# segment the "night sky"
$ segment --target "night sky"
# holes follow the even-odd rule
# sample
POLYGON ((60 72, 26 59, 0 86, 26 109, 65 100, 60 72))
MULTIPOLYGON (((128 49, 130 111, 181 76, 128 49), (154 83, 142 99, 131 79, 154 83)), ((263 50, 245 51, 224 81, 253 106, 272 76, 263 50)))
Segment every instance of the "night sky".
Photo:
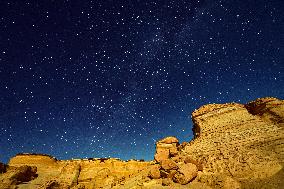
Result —
POLYGON ((52 155, 59 159, 95 157, 117 157, 123 159, 152 159, 155 151, 155 141, 167 136, 177 136, 181 142, 191 140, 193 136, 190 113, 202 105, 210 103, 238 102, 244 103, 259 97, 272 96, 284 99, 284 0, 222 0, 218 1, 212 0, 171 0, 155 1, 129 0, 125 1, 109 0, 51 0, 47 1, 17 0, 0 0, 0 161, 8 162, 9 157, 21 152, 43 153, 52 155))

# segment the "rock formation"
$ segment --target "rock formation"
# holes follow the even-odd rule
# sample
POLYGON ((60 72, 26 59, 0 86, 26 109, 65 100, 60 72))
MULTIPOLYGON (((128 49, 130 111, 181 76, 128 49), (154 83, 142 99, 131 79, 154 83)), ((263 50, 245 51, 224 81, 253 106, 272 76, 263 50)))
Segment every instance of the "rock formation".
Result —
POLYGON ((68 188, 76 189, 107 188, 137 188, 141 189, 154 188, 178 188, 207 189, 223 188, 227 189, 248 188, 284 188, 284 173, 283 169, 284 163, 284 101, 274 98, 260 98, 245 105, 234 103, 204 105, 192 113, 193 129, 195 135, 193 141, 180 143, 176 137, 166 137, 156 143, 156 153, 153 161, 146 162, 131 160, 126 162, 116 159, 101 159, 59 160, 47 155, 31 154, 19 154, 12 158, 8 165, 0 164, 0 188, 39 188, 43 189, 68 188))
POLYGON ((147 162, 131 160, 126 162, 116 159, 89 159, 67 160, 58 160, 52 157, 47 155, 35 154, 19 154, 9 160, 9 167, 20 168, 24 165, 32 167, 38 167, 37 171, 38 177, 35 179, 27 183, 19 183, 19 188, 42 188, 40 189, 53 188, 109 188, 113 187, 117 185, 122 185, 128 179, 137 175, 142 170, 147 169, 147 167, 155 163, 151 162, 147 162))
POLYGON ((231 188, 234 186, 241 186, 241 188, 280 188, 284 186, 284 174, 283 170, 284 150, 284 101, 274 98, 261 98, 244 105, 234 103, 218 105, 205 105, 192 113, 192 119, 194 123, 195 139, 191 142, 182 150, 182 154, 191 158, 203 164, 203 174, 197 179, 211 186, 216 186, 216 180, 220 180, 220 186, 231 188), (231 187, 230 183, 233 183, 231 187))

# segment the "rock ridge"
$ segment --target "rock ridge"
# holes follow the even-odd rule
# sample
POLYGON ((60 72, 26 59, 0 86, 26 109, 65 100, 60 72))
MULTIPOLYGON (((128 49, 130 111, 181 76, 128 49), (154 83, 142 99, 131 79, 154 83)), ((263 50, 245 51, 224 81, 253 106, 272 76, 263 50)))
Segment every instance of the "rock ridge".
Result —
POLYGON ((60 160, 45 154, 18 154, 9 161, 8 165, 0 163, 0 188, 38 188, 45 189, 70 188, 74 189, 113 188, 145 189, 149 188, 188 188, 197 189, 210 188, 214 189, 221 188, 229 189, 246 188, 284 188, 284 105, 284 101, 273 97, 266 97, 257 99, 246 104, 233 103, 204 105, 194 111, 192 115, 194 137, 192 141, 180 143, 176 137, 167 137, 156 142, 156 151, 153 162, 135 160, 123 161, 113 158, 97 158, 66 160, 60 160))

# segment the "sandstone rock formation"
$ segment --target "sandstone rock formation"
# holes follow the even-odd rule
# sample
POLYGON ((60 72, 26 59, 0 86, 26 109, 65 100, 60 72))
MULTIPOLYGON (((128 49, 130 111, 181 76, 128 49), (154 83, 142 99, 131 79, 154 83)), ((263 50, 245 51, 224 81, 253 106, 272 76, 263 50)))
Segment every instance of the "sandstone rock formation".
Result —
POLYGON ((173 157, 178 154, 178 150, 177 148, 179 144, 179 142, 177 138, 173 137, 168 137, 161 140, 156 143, 156 152, 155 157, 154 157, 157 162, 162 162, 162 161, 171 157, 173 157))
POLYGON ((193 141, 180 143, 176 137, 166 137, 156 143, 156 153, 154 157, 154 161, 146 162, 131 160, 126 162, 116 159, 104 159, 58 160, 48 155, 28 154, 20 154, 12 158, 8 165, 0 164, 0 188, 39 188, 43 189, 68 188, 78 189, 109 188, 133 189, 162 188, 177 188, 208 189, 223 188, 227 189, 248 188, 284 188, 284 101, 274 98, 261 98, 244 105, 236 103, 204 105, 192 113, 193 129, 195 135, 193 141))
POLYGON ((111 188, 117 185, 123 185, 126 179, 133 177, 138 174, 142 170, 154 163, 150 162, 146 162, 131 160, 126 162, 116 159, 89 159, 67 160, 63 161, 57 160, 51 156, 36 154, 19 154, 11 159, 9 163, 9 167, 21 167, 25 165, 38 167, 37 173, 39 178, 33 180, 28 183, 24 183, 19 185, 20 188, 92 188, 111 188))
POLYGON ((192 119, 194 123, 195 139, 186 146, 181 153, 185 156, 189 157, 203 163, 203 174, 197 179, 211 186, 216 186, 216 180, 220 180, 220 186, 230 188, 234 187, 249 188, 282 188, 284 185, 283 159, 284 161, 284 101, 274 98, 261 98, 244 105, 234 103, 218 105, 205 105, 192 113, 192 119), (234 183, 231 187, 230 183, 234 183))
MULTIPOLYGON (((160 175, 162 179, 162 185, 167 186, 174 187, 174 184, 173 182, 183 185, 190 183, 193 179, 197 177, 198 171, 197 166, 201 167, 200 166, 197 161, 195 161, 188 157, 181 154, 181 150, 186 146, 185 142, 180 146, 178 139, 174 137, 168 137, 161 140, 156 143, 156 149, 155 160, 158 165, 159 170, 160 174, 157 173, 157 167, 155 170, 156 175, 160 175), (168 156, 164 156, 165 153, 168 156)), ((152 170, 150 170, 150 175, 152 175, 152 170)), ((175 186, 176 188, 181 186, 175 186)))

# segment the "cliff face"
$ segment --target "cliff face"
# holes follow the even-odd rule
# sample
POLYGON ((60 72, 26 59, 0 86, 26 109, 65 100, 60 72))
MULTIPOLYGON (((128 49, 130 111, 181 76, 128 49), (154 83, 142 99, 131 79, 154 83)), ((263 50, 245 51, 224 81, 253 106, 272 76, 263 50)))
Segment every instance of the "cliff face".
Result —
POLYGON ((16 156, 11 159, 8 166, 0 163, 0 188, 70 188, 155 188, 254 188, 284 188, 284 173, 283 169, 284 163, 284 101, 274 98, 260 98, 245 105, 234 103, 205 105, 196 110, 192 114, 195 135, 194 140, 180 144, 177 138, 173 137, 164 138, 156 143, 156 153, 153 162, 141 162, 133 160, 126 162, 115 159, 93 159, 61 161, 47 155, 21 154, 16 156))
POLYGON ((199 180, 213 186, 215 185, 210 182, 219 176, 220 183, 225 184, 227 178, 233 178, 235 183, 243 188, 280 188, 284 186, 284 174, 283 170, 284 150, 284 101, 274 98, 261 98, 244 105, 234 103, 218 105, 205 105, 192 113, 192 119, 194 123, 194 131, 196 131, 196 136, 194 140, 185 146, 181 153, 185 156, 189 156, 196 160, 204 165, 203 173, 199 180))

